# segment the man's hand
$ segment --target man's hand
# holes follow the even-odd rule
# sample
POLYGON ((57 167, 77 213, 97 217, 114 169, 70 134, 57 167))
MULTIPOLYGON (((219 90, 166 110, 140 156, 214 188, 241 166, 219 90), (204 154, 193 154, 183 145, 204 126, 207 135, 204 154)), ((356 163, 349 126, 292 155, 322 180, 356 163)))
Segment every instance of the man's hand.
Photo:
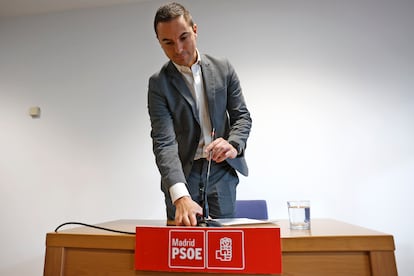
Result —
POLYGON ((228 143, 228 141, 222 138, 218 138, 212 142, 205 148, 205 152, 207 153, 209 159, 210 154, 209 156, 210 151, 212 151, 212 160, 218 163, 222 162, 228 158, 233 159, 237 157, 237 151, 232 145, 228 143))
POLYGON ((183 196, 175 201, 174 204, 176 208, 175 217, 175 225, 196 226, 197 224, 197 220, 196 216, 198 215, 202 215, 203 211, 201 206, 200 206, 188 196, 183 196))

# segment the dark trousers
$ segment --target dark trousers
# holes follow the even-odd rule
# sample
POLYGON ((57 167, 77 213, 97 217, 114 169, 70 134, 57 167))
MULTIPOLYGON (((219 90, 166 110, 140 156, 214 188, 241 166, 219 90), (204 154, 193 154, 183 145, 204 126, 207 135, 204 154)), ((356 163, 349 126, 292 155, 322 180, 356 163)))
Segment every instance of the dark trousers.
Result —
MULTIPOLYGON (((203 207, 203 192, 207 183, 207 199, 209 212, 209 216, 213 218, 229 218, 234 217, 235 210, 236 190, 239 179, 235 170, 225 161, 219 163, 211 162, 209 181, 210 182, 206 183, 207 178, 208 162, 206 159, 198 159, 200 160, 195 160, 190 174, 187 179, 187 187, 192 198, 195 201, 203 207)), ((175 216, 175 208, 171 201, 169 194, 167 194, 165 199, 167 210, 167 215, 168 219, 173 220, 175 216)))

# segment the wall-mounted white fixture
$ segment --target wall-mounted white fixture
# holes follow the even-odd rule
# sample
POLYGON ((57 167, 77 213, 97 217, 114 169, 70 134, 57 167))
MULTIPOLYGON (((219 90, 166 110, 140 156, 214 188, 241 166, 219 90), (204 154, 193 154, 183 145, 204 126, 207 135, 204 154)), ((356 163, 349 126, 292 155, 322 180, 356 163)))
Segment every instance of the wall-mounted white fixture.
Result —
POLYGON ((30 107, 29 110, 29 115, 33 118, 40 118, 41 111, 40 107, 36 106, 32 107, 30 107))

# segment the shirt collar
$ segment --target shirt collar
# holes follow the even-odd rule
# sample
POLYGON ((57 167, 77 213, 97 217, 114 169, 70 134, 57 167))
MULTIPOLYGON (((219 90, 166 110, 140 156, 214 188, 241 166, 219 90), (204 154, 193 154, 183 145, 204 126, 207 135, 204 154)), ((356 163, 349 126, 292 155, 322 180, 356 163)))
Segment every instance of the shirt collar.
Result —
MULTIPOLYGON (((174 66, 182 73, 191 73, 191 68, 186 66, 180 65, 177 64, 173 62, 174 66)), ((197 59, 196 62, 191 66, 196 65, 200 65, 201 63, 201 57, 199 52, 197 48, 196 51, 197 55, 197 59)))

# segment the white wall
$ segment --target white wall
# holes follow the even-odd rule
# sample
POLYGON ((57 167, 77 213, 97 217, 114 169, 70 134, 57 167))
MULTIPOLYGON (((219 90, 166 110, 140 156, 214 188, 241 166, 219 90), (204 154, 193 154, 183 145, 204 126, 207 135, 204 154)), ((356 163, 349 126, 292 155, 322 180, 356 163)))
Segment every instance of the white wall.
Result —
MULTIPOLYGON (((304 198, 312 200, 312 217, 334 218, 395 235, 398 272, 403 276, 414 275, 412 229, 414 166, 414 60, 413 1, 393 0, 385 1, 293 0, 218 1, 181 1, 191 10, 199 28, 199 48, 202 52, 229 58, 238 72, 253 120, 253 127, 246 154, 251 174, 248 178, 241 177, 238 198, 263 198, 268 201, 270 218, 287 218, 286 199, 304 198)), ((151 150, 150 129, 146 106, 146 90, 148 77, 166 61, 153 33, 152 22, 155 9, 164 1, 152 1, 143 3, 0 20, 0 245, 0 275, 42 275, 46 235, 61 223, 71 220, 94 223, 117 219, 164 218, 163 198, 159 188, 159 177, 151 150), (27 114, 28 108, 37 105, 42 109, 41 119, 32 119, 27 114)))

